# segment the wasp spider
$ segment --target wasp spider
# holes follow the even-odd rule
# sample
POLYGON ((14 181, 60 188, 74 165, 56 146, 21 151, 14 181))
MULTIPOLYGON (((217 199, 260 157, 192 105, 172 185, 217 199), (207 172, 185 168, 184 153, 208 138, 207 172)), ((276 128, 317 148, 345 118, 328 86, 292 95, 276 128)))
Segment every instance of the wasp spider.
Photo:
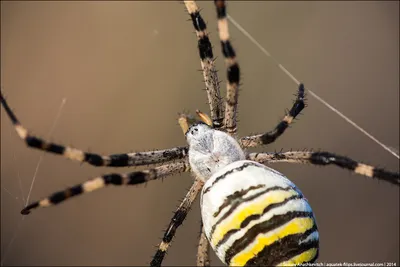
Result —
POLYGON ((160 266, 177 229, 183 222, 193 202, 201 191, 201 212, 203 225, 198 248, 197 266, 209 266, 209 244, 224 264, 237 266, 248 265, 291 265, 314 262, 318 258, 319 248, 319 234, 315 218, 309 203, 298 188, 282 174, 264 165, 276 162, 302 163, 325 166, 334 165, 368 177, 372 177, 398 186, 400 182, 399 174, 358 162, 346 157, 327 152, 316 152, 298 151, 266 153, 246 153, 244 149, 270 144, 283 134, 288 127, 305 107, 305 89, 302 83, 299 86, 296 99, 292 107, 274 129, 266 133, 236 138, 238 93, 240 81, 240 70, 234 49, 231 45, 224 1, 215 1, 218 21, 219 36, 227 70, 227 92, 225 100, 221 99, 217 73, 215 69, 213 52, 205 24, 194 1, 184 1, 198 38, 198 46, 210 109, 210 117, 198 110, 196 119, 182 113, 178 119, 189 146, 147 152, 120 154, 105 156, 45 141, 32 135, 22 126, 1 94, 1 103, 20 137, 30 147, 61 155, 69 159, 97 166, 121 167, 163 164, 151 169, 121 174, 113 173, 94 178, 83 183, 55 193, 44 199, 31 203, 20 212, 25 215, 34 209, 59 204, 67 199, 111 185, 135 185, 183 172, 191 171, 196 179, 176 211, 151 262, 151 266, 160 266))

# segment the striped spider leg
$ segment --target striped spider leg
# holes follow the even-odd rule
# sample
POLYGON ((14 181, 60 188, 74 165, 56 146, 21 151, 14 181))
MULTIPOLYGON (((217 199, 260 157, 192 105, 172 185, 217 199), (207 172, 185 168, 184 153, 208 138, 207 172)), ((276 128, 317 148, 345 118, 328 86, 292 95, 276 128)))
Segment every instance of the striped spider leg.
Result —
POLYGON ((198 49, 201 61, 201 65, 209 104, 210 108, 210 116, 212 120, 214 128, 218 129, 222 127, 224 113, 223 106, 223 102, 220 94, 220 90, 219 81, 216 69, 215 70, 214 57, 212 47, 208 34, 206 24, 200 14, 200 11, 195 1, 184 1, 187 11, 191 18, 198 40, 198 49))
POLYGON ((47 207, 58 204, 72 197, 91 192, 100 189, 109 185, 114 185, 118 186, 125 185, 136 185, 148 182, 149 181, 161 178, 188 171, 190 170, 187 160, 180 160, 175 162, 156 167, 151 169, 121 174, 115 173, 107 174, 102 176, 96 177, 81 184, 76 185, 55 193, 48 197, 30 204, 21 211, 21 214, 25 215, 29 214, 32 209, 43 207, 47 207))
POLYGON ((298 88, 297 96, 292 107, 274 129, 266 133, 249 136, 244 137, 239 140, 242 147, 245 148, 255 147, 261 145, 266 145, 274 142, 278 137, 282 135, 292 122, 300 113, 304 108, 306 106, 305 101, 305 92, 304 85, 300 84, 298 88))
POLYGON ((219 37, 221 41, 222 52, 225 58, 227 69, 227 90, 225 102, 225 109, 223 109, 222 102, 220 94, 218 77, 214 65, 212 47, 209 40, 205 22, 202 18, 198 7, 195 1, 184 1, 187 10, 191 17, 198 39, 198 47, 208 96, 214 129, 222 128, 227 131, 232 135, 236 133, 237 117, 236 119, 240 76, 239 65, 236 60, 236 55, 229 39, 228 23, 226 15, 225 1, 214 1, 217 12, 219 37))
POLYGON ((0 101, 7 114, 15 128, 18 135, 26 144, 29 147, 64 156, 68 159, 87 163, 94 166, 119 167, 139 166, 164 163, 179 159, 184 159, 187 155, 187 147, 177 147, 168 149, 142 152, 133 153, 115 154, 107 156, 85 152, 81 150, 74 148, 48 142, 30 134, 27 130, 19 121, 13 111, 12 111, 2 93, 0 91, 0 101))
POLYGON ((369 177, 374 178, 396 185, 400 186, 400 173, 391 172, 381 168, 379 168, 362 163, 346 157, 327 152, 292 151, 288 152, 268 153, 250 153, 247 158, 250 160, 265 164, 280 162, 298 163, 318 165, 324 166, 329 165, 335 165, 344 169, 347 169, 355 173, 369 177))
POLYGON ((236 59, 236 54, 230 42, 230 39, 228 27, 228 22, 226 14, 226 10, 225 1, 215 0, 214 2, 216 7, 218 22, 218 26, 219 36, 221 43, 222 52, 224 56, 227 69, 227 86, 224 122, 224 129, 231 135, 235 135, 237 131, 237 109, 239 92, 240 72, 239 65, 236 59))
MULTIPOLYGON (((186 217, 194 201, 203 187, 204 182, 200 179, 196 179, 174 214, 168 227, 165 232, 161 242, 149 266, 160 266, 165 256, 175 234, 178 227, 182 224, 186 217)), ((199 260, 198 258, 198 262, 205 257, 202 253, 199 260)))

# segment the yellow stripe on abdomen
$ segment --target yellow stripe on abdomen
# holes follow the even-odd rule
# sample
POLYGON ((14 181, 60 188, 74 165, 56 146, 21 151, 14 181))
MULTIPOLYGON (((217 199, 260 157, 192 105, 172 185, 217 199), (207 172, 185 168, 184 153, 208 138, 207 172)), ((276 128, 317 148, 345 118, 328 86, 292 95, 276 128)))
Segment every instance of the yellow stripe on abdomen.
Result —
MULTIPOLYGON (((314 219, 307 217, 305 218, 296 218, 284 225, 269 232, 265 234, 259 234, 256 238, 254 242, 247 247, 242 251, 236 254, 232 259, 230 263, 231 266, 244 266, 247 262, 264 249, 264 247, 270 245, 278 240, 290 235, 296 234, 300 234, 310 229, 314 226, 314 219)), ((297 255, 299 256, 303 254, 297 255)))
POLYGON ((276 266, 296 266, 300 264, 305 262, 309 262, 313 259, 314 259, 317 253, 318 253, 318 249, 316 248, 312 248, 292 258, 287 261, 282 262, 276 266))
POLYGON ((219 224, 216 228, 214 233, 211 238, 212 245, 215 247, 223 238, 228 231, 235 229, 239 229, 242 222, 247 218, 252 215, 257 215, 262 214, 263 210, 270 205, 273 204, 282 202, 288 198, 294 196, 299 193, 293 190, 288 191, 282 190, 275 190, 277 191, 268 192, 265 196, 261 196, 249 202, 244 205, 239 205, 233 212, 233 214, 228 217, 219 224))

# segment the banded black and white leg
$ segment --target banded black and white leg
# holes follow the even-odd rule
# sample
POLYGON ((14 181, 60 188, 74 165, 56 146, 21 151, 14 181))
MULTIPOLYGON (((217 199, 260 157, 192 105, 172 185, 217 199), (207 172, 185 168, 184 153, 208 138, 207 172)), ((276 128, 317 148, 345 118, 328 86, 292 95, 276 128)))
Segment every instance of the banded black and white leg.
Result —
POLYGON ((305 101, 305 92, 304 85, 300 83, 298 90, 296 99, 291 109, 287 113, 284 117, 273 130, 265 133, 244 137, 240 139, 240 143, 243 148, 256 147, 262 145, 266 145, 272 143, 280 136, 281 136, 293 121, 300 113, 304 108, 306 106, 305 101))
POLYGON ((162 262, 173 239, 175 235, 177 229, 182 223, 185 219, 194 201, 198 195, 202 188, 204 184, 204 182, 198 179, 196 179, 174 214, 168 227, 166 230, 161 242, 159 245, 158 249, 149 266, 161 266, 162 262))
POLYGON ((226 14, 226 10, 225 1, 215 0, 214 2, 216 7, 218 22, 219 37, 221 42, 222 52, 224 56, 227 69, 227 87, 225 109, 224 124, 224 128, 230 135, 235 135, 237 131, 237 109, 239 92, 240 72, 239 65, 236 58, 236 54, 231 44, 230 39, 228 27, 228 22, 226 14))
POLYGON ((347 157, 338 155, 328 152, 320 152, 298 151, 289 151, 291 152, 267 153, 251 153, 248 155, 248 159, 264 164, 279 162, 301 163, 326 166, 327 165, 335 165, 341 168, 349 170, 360 175, 378 179, 392 184, 400 186, 400 172, 392 172, 356 161, 347 157))
POLYGON ((206 88, 207 95, 210 108, 210 115, 213 123, 213 127, 217 129, 222 127, 224 113, 223 106, 223 102, 220 94, 220 90, 219 81, 217 73, 214 62, 214 57, 211 43, 208 35, 207 28, 206 24, 200 14, 200 11, 195 1, 184 1, 187 10, 191 18, 197 36, 198 42, 198 49, 201 61, 201 65, 206 88))
POLYGON ((47 207, 58 204, 72 197, 91 192, 105 187, 111 185, 121 186, 124 185, 136 185, 148 182, 149 181, 165 177, 180 173, 189 171, 190 167, 187 160, 181 160, 173 163, 163 165, 152 169, 127 173, 121 174, 114 173, 101 176, 92 179, 85 182, 55 193, 44 199, 31 203, 21 211, 21 214, 25 215, 29 214, 32 209, 47 207))
POLYGON ((18 135, 26 144, 29 147, 64 156, 68 159, 87 163, 94 166, 124 167, 131 166, 138 166, 163 163, 169 162, 174 160, 186 158, 187 157, 188 147, 177 147, 168 149, 142 152, 117 154, 105 156, 97 154, 85 152, 78 149, 49 142, 30 134, 27 130, 19 121, 14 113, 9 106, 2 93, 0 91, 0 100, 2 105, 15 128, 18 135))

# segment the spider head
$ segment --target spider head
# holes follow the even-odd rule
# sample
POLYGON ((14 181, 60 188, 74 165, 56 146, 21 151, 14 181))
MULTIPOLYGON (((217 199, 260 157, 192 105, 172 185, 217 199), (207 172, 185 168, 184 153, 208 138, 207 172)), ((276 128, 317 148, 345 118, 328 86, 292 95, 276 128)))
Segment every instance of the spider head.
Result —
POLYGON ((189 162, 192 170, 196 176, 204 181, 208 180, 215 172, 233 162, 245 159, 245 154, 236 140, 228 134, 219 130, 213 129, 211 125, 208 124, 206 119, 204 120, 200 117, 201 121, 197 121, 193 119, 189 119, 186 115, 181 117, 179 122, 189 145, 189 162))
POLYGON ((210 132, 214 130, 209 126, 208 125, 203 123, 204 122, 199 122, 195 123, 190 126, 185 134, 186 139, 189 145, 197 140, 204 138, 204 136, 210 133, 210 132))
POLYGON ((203 138, 205 134, 209 134, 210 132, 214 130, 212 126, 212 120, 205 114, 198 110, 196 110, 197 116, 198 114, 199 119, 195 118, 190 115, 184 114, 179 114, 180 116, 178 120, 180 125, 189 145, 197 140, 201 139, 203 138))

